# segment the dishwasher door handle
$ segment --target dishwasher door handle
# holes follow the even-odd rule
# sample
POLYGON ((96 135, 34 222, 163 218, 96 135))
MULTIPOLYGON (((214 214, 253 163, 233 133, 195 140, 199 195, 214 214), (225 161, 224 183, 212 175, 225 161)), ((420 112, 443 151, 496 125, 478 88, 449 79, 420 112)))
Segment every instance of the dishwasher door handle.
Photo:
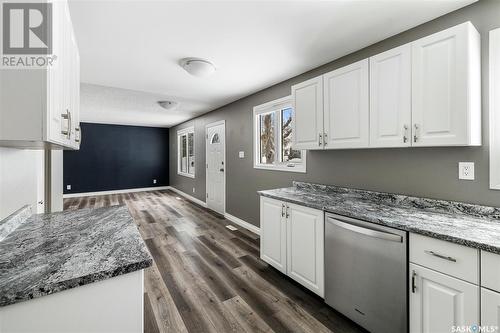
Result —
POLYGON ((362 227, 349 223, 344 222, 328 217, 327 222, 331 223, 339 227, 358 233, 363 234, 370 237, 377 238, 389 241, 398 242, 403 242, 403 237, 399 235, 391 233, 376 230, 362 227))

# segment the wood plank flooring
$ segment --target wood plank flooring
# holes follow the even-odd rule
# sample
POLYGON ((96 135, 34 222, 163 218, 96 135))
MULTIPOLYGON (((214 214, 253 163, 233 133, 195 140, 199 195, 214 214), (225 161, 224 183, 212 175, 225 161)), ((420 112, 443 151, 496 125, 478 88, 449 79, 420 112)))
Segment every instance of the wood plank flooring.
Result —
POLYGON ((154 259, 154 265, 145 271, 144 317, 145 332, 301 332, 329 332, 342 333, 367 332, 325 304, 323 300, 282 274, 259 259, 259 240, 258 236, 230 222, 218 214, 190 202, 171 191, 165 190, 64 199, 64 209, 94 208, 113 205, 126 204, 154 259), (233 232, 224 227, 230 223, 239 229, 233 232))

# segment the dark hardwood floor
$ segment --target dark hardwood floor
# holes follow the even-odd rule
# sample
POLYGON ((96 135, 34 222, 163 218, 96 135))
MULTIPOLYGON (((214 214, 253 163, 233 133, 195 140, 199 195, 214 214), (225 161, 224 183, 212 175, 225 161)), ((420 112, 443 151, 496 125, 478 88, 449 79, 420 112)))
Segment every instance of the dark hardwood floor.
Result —
POLYGON ((127 205, 154 259, 154 265, 145 271, 144 316, 145 332, 327 332, 341 333, 367 332, 325 304, 322 299, 288 278, 259 259, 259 240, 258 236, 232 223, 221 216, 186 200, 175 193, 167 190, 64 199, 64 209, 94 208, 122 204, 127 205), (230 223, 239 229, 233 232, 224 227, 230 223))

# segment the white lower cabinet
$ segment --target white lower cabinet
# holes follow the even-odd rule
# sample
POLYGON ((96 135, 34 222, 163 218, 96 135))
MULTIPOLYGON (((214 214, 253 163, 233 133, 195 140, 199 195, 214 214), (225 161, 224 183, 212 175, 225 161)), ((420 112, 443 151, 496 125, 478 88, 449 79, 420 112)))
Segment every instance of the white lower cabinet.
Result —
POLYGON ((287 204, 287 273, 290 277, 321 296, 324 296, 324 212, 318 210, 292 204, 287 204))
POLYGON ((261 259, 265 261, 315 293, 322 297, 324 296, 324 215, 323 211, 288 203, 265 197, 261 197, 260 207, 261 221, 261 259))
POLYGON ((500 327, 500 293, 495 292, 481 287, 481 325, 489 327, 493 326, 500 327))
POLYGON ((410 263, 410 333, 429 333, 452 332, 452 327, 476 325, 479 325, 479 288, 478 286, 418 265, 410 263))
POLYGON ((277 269, 286 274, 286 222, 284 214, 286 208, 282 202, 277 200, 261 197, 260 204, 261 237, 260 248, 260 252, 261 259, 265 261, 277 269))

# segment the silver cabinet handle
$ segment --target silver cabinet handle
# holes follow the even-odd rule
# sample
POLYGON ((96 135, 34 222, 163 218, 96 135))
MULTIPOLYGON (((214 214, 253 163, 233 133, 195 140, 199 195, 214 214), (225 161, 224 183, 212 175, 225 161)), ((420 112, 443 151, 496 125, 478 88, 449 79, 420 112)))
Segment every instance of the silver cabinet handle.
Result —
POLYGON ((284 217, 285 215, 285 204, 282 204, 281 216, 284 217))
POLYGON ((289 217, 289 213, 288 209, 289 211, 289 207, 290 206, 286 205, 286 208, 285 213, 286 211, 285 215, 288 220, 289 217))
POLYGON ((319 133, 318 145, 321 146, 322 146, 322 135, 323 134, 319 133))
POLYGON ((403 141, 405 144, 408 140, 408 135, 407 137, 408 131, 408 126, 406 124, 403 126, 404 130, 403 141))
POLYGON ((419 130, 418 124, 414 124, 414 127, 415 131, 413 137, 413 141, 416 142, 417 142, 418 138, 417 133, 418 128, 419 130))
POLYGON ((416 282, 417 274, 415 270, 413 270, 412 273, 412 285, 411 287, 412 293, 415 293, 417 288, 416 286, 416 282))
POLYGON ((358 233, 363 234, 370 237, 377 238, 389 241, 399 242, 403 242, 403 237, 399 235, 382 231, 367 228, 358 226, 353 224, 344 222, 328 217, 327 222, 331 223, 341 228, 349 230, 358 233))
POLYGON ((427 250, 423 251, 427 254, 437 257, 441 259, 443 259, 452 262, 457 262, 457 260, 455 258, 448 256, 437 253, 433 251, 427 250))
POLYGON ((68 139, 71 139, 72 125, 72 119, 71 112, 68 110, 67 110, 69 118, 68 121, 68 129, 69 127, 68 134, 68 139))
POLYGON ((329 134, 325 133, 323 135, 324 143, 323 143, 325 147, 327 145, 328 141, 327 139, 328 135, 329 134))
POLYGON ((68 139, 68 136, 70 132, 70 118, 69 111, 70 110, 66 109, 66 113, 62 113, 61 116, 61 118, 67 121, 67 130, 65 130, 61 129, 61 134, 65 135, 68 139))
POLYGON ((80 127, 76 127, 75 130, 75 142, 80 143, 81 139, 81 136, 80 127))

